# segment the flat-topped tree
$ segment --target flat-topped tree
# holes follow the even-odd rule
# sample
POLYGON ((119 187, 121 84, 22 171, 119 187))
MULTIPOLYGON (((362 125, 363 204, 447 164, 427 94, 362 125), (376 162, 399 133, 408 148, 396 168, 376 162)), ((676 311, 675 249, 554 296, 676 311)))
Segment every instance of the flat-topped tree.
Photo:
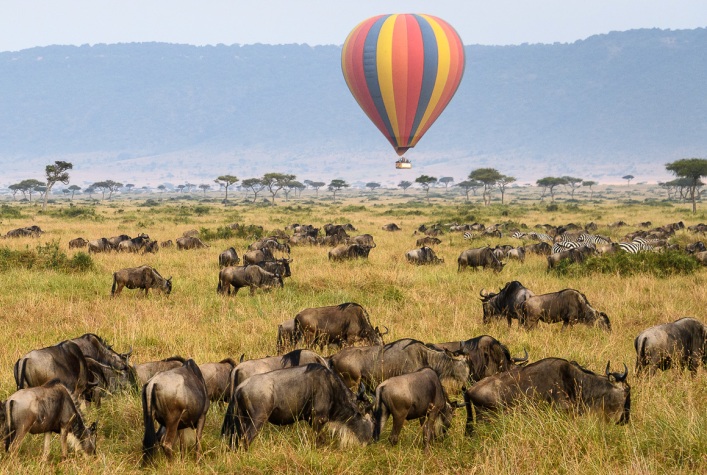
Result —
POLYGON ((441 177, 439 180, 440 183, 444 184, 446 190, 448 188, 449 184, 454 182, 454 178, 452 177, 441 177))
POLYGON ((262 182, 269 191, 272 196, 271 204, 275 206, 275 199, 277 194, 281 189, 285 187, 287 183, 294 180, 296 176, 291 174, 275 173, 267 173, 261 178, 262 182))
POLYGON ((562 178, 568 182, 564 185, 570 190, 571 199, 574 199, 574 194, 576 189, 580 187, 583 181, 583 179, 575 177, 567 176, 563 176, 562 178))
POLYGON ((45 210, 49 193, 56 182, 60 182, 66 185, 69 183, 69 175, 68 170, 73 169, 73 163, 62 161, 55 161, 53 165, 47 165, 45 169, 46 177, 47 181, 45 186, 46 186, 42 208, 45 210))
POLYGON ((546 177, 535 181, 538 186, 543 188, 543 194, 541 198, 544 197, 545 190, 549 191, 551 197, 551 201, 555 202, 554 201, 555 189, 559 186, 563 186, 567 184, 566 179, 561 177, 546 177))
POLYGON ((206 192, 211 188, 211 186, 207 184, 200 184, 199 187, 203 192, 205 197, 206 192))
POLYGON ((501 193, 501 204, 504 204, 504 198, 505 192, 508 186, 516 181, 515 177, 503 175, 496 184, 501 193))
POLYGON ((376 182, 368 182, 370 183, 366 183, 365 187, 371 189, 369 190, 374 191, 381 186, 381 184, 376 182))
POLYGON ((17 184, 20 190, 23 194, 25 196, 29 195, 29 201, 31 202, 33 193, 37 192, 37 188, 44 186, 46 184, 36 179, 26 179, 17 184))
POLYGON ((238 177, 234 175, 223 175, 215 179, 214 182, 225 188, 225 195, 224 202, 228 202, 228 191, 229 187, 233 185, 239 181, 238 177))
POLYGON ((316 194, 317 198, 318 196, 318 190, 322 187, 326 186, 326 182, 317 181, 305 180, 305 184, 315 190, 316 194))
POLYGON ((666 169, 674 174, 678 177, 687 181, 685 188, 691 200, 693 214, 696 213, 696 197, 700 195, 699 188, 705 185, 701 180, 702 177, 707 177, 707 159, 692 158, 682 159, 669 163, 665 165, 666 169))
POLYGON ((71 193, 71 201, 73 201, 74 195, 77 192, 81 190, 81 189, 82 188, 77 185, 72 185, 68 187, 68 191, 69 189, 71 193))
POLYGON ((412 182, 403 180, 397 186, 405 191, 411 186, 412 186, 412 182))
POLYGON ((484 204, 487 206, 491 203, 491 192, 503 175, 494 168, 480 168, 472 171, 469 175, 469 179, 477 181, 482 183, 484 188, 483 195, 484 204))
POLYGON ((334 179, 329 183, 328 187, 329 191, 333 191, 333 199, 336 200, 336 193, 342 189, 350 186, 347 182, 341 179, 334 179))
POLYGON ((302 189, 306 186, 298 181, 294 180, 291 180, 287 182, 283 188, 283 192, 285 193, 285 200, 288 201, 289 199, 289 194, 294 191, 295 193, 295 197, 297 194, 297 190, 302 189))
POLYGON ((254 198, 253 202, 257 201, 257 194, 265 188, 265 185, 260 178, 250 178, 242 181, 240 186, 244 189, 249 190, 254 194, 254 198))
POLYGON ((415 179, 416 184, 417 183, 425 190, 427 202, 429 203, 429 188, 437 182, 437 178, 426 175, 421 175, 415 179))
POLYGON ((584 181, 582 182, 582 186, 586 186, 589 187, 590 191, 590 200, 593 199, 593 191, 592 187, 597 185, 597 183, 598 182, 589 180, 590 181, 584 181))
POLYGON ((630 181, 635 178, 633 175, 626 175, 622 177, 622 179, 627 180, 627 186, 631 185, 630 184, 630 181))

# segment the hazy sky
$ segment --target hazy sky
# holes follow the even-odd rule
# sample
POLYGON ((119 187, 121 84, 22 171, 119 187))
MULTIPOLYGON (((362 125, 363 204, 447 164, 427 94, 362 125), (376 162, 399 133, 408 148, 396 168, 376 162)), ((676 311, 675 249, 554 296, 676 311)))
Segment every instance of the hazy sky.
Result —
POLYGON ((0 0, 0 52, 57 44, 86 44, 152 41, 201 45, 208 44, 297 43, 320 44, 342 44, 350 30, 362 20, 380 13, 427 13, 441 17, 453 25, 465 44, 506 44, 571 42, 596 34, 640 28, 687 29, 707 26, 707 0, 427 0, 92 0, 0 0))

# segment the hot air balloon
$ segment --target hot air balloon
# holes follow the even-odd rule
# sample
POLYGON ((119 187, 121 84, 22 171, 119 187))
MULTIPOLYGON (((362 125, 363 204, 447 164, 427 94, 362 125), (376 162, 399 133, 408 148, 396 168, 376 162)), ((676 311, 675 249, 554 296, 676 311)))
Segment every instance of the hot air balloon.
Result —
MULTIPOLYGON (((393 14, 377 16, 367 19, 354 28, 345 41, 342 52, 342 71, 350 91, 369 118, 389 141, 400 157, 417 143, 441 113, 456 92, 464 72, 465 58, 462 42, 455 30, 446 22, 436 17, 423 14, 393 14)), ((395 163, 397 168, 411 168, 410 162, 403 157, 395 163)))

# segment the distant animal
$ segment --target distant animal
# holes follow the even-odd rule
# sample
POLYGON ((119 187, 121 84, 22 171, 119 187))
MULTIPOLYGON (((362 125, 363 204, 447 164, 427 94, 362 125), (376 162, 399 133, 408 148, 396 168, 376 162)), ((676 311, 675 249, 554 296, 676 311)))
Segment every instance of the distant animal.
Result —
POLYGON ((230 248, 224 251, 219 255, 218 261, 220 267, 224 267, 237 265, 240 263, 240 259, 234 247, 230 247, 230 248))
POLYGON ((204 379, 210 401, 215 402, 228 402, 230 395, 230 375, 234 367, 238 364, 232 358, 226 358, 217 363, 205 363, 198 366, 204 379))
POLYGON ((117 250, 120 243, 124 241, 132 239, 130 237, 130 236, 123 234, 120 235, 109 238, 108 237, 108 241, 110 245, 112 250, 117 250))
POLYGON ((525 260, 526 253, 523 247, 517 247, 519 248, 514 248, 509 250, 506 255, 510 261, 510 259, 515 259, 523 263, 525 260))
POLYGON ((587 410, 602 414, 607 421, 615 421, 619 424, 629 423, 630 414, 630 386, 626 383, 627 369, 622 374, 610 372, 610 367, 608 363, 605 376, 598 375, 574 362, 558 358, 548 358, 483 379, 464 391, 464 397, 467 413, 466 434, 470 436, 474 430, 474 413, 478 423, 487 420, 489 415, 527 400, 549 403, 559 409, 580 413, 587 410))
POLYGON ((257 262, 254 264, 271 273, 279 275, 283 278, 291 277, 291 271, 290 264, 292 261, 292 259, 284 258, 277 259, 269 261, 263 261, 257 262))
POLYGON ((139 387, 143 386, 157 373, 177 368, 183 366, 186 360, 180 356, 172 356, 162 360, 143 363, 135 365, 134 369, 136 377, 136 381, 139 387))
POLYGON ((160 247, 165 248, 170 248, 174 246, 174 244, 172 240, 168 240, 160 243, 160 247))
POLYGON ((693 255, 697 260, 699 262, 703 265, 707 266, 707 251, 703 251, 701 252, 697 252, 693 255))
POLYGON ((346 439, 365 444, 372 438, 373 426, 370 415, 363 416, 355 402, 355 395, 348 389, 337 375, 322 365, 314 364, 303 366, 281 369, 253 376, 237 387, 233 395, 234 407, 232 412, 227 411, 222 428, 222 437, 226 438, 231 448, 243 447, 246 451, 267 421, 279 425, 293 424, 299 420, 306 420, 317 435, 317 443, 324 441, 322 429, 329 423, 346 439))
POLYGON ((284 285, 282 278, 279 274, 274 274, 267 271, 256 265, 249 265, 245 266, 231 266, 223 268, 219 273, 219 282, 217 288, 218 293, 231 295, 231 287, 235 296, 241 288, 246 287, 250 288, 250 294, 254 295, 256 289, 262 289, 267 290, 276 287, 283 287, 284 285))
POLYGON ((8 232, 4 237, 7 238, 32 237, 38 237, 45 232, 38 226, 36 225, 32 225, 26 227, 14 229, 8 232))
POLYGON ((197 458, 201 457, 201 439, 206 416, 210 403, 204 379, 198 366, 193 360, 189 359, 181 367, 158 373, 145 384, 142 390, 143 419, 145 431, 143 441, 143 464, 151 461, 155 458, 158 442, 162 447, 166 456, 171 459, 173 452, 172 448, 177 436, 185 429, 196 429, 195 443, 197 458), (161 425, 159 431, 155 431, 155 421, 161 425))
POLYGON ((134 268, 127 268, 119 270, 113 274, 113 283, 110 295, 115 296, 119 295, 124 287, 131 289, 143 289, 146 297, 150 289, 154 289, 169 295, 172 290, 172 276, 166 279, 161 276, 157 270, 149 266, 142 266, 134 268))
POLYGON ((104 237, 99 239, 93 240, 88 242, 88 250, 89 254, 92 253, 98 253, 107 252, 113 250, 113 248, 107 238, 104 237))
POLYGON ((183 232, 182 237, 196 237, 199 235, 199 231, 195 229, 191 229, 183 232))
POLYGON ((527 254, 551 255, 552 247, 548 242, 540 242, 535 244, 527 245, 522 247, 527 254))
POLYGON ((177 250, 189 250, 193 249, 206 248, 211 247, 207 244, 206 244, 197 237, 184 237, 177 238, 176 240, 177 250))
POLYGON ((401 231, 402 229, 397 224, 393 223, 391 223, 384 225, 382 228, 382 230, 391 232, 394 231, 401 231))
POLYGON ((434 251, 429 247, 422 247, 420 248, 407 251, 405 255, 407 262, 418 265, 433 264, 440 264, 444 263, 444 258, 438 258, 434 251))
POLYGON ((458 258, 458 272, 466 268, 466 267, 470 267, 475 270, 477 267, 486 268, 488 267, 492 269, 496 272, 499 272, 503 269, 504 265, 494 254, 492 249, 489 246, 481 248, 474 248, 463 251, 458 258))
POLYGON ((281 355, 286 348, 293 348, 296 344, 296 338, 295 334, 296 328, 294 319, 290 319, 285 321, 278 325, 276 349, 276 354, 281 355))
POLYGON ((378 441, 382 430, 389 416, 393 417, 393 426, 389 439, 391 445, 397 445, 400 432, 405 421, 419 419, 422 425, 423 437, 423 446, 427 449, 431 441, 443 435, 451 425, 454 410, 464 404, 451 404, 436 372, 428 366, 414 372, 389 378, 384 381, 376 387, 375 392, 373 440, 378 441))
POLYGON ((243 259, 244 265, 249 265, 264 261, 271 261, 275 260, 274 256, 269 248, 262 248, 264 249, 252 250, 248 251, 243 255, 243 259))
POLYGON ((130 239, 119 242, 115 248, 117 251, 124 252, 137 252, 145 247, 150 241, 149 237, 145 234, 141 234, 135 238, 130 239))
POLYGON ((320 364, 328 368, 329 366, 326 360, 321 356, 313 351, 305 349, 297 349, 280 356, 272 356, 244 361, 240 362, 230 373, 229 380, 231 391, 227 397, 229 401, 233 390, 240 384, 256 374, 260 374, 279 369, 306 365, 312 363, 320 364))
POLYGON ((518 307, 530 297, 534 296, 535 294, 518 281, 512 281, 507 283, 498 293, 491 293, 483 289, 480 292, 483 311, 483 323, 487 324, 494 318, 506 318, 510 328, 513 319, 519 319, 518 307))
POLYGON ((495 374, 511 370, 517 366, 522 366, 528 363, 528 355, 526 350, 524 357, 512 357, 507 347, 494 338, 488 335, 482 335, 465 341, 455 341, 442 343, 428 344, 431 348, 441 351, 447 350, 457 355, 463 355, 466 359, 469 366, 469 380, 475 382, 495 374))
POLYGON ((148 242, 147 242, 143 248, 143 254, 150 253, 157 253, 159 250, 159 245, 157 241, 156 240, 152 240, 148 242))
POLYGON ((591 307, 585 295, 574 289, 565 289, 557 292, 537 295, 528 298, 518 306, 519 323, 529 329, 535 327, 540 320, 549 323, 563 322, 563 329, 578 322, 588 325, 595 325, 607 331, 611 331, 611 325, 608 317, 604 312, 600 312, 591 307))
POLYGON ((62 453, 62 459, 67 458, 69 441, 77 450, 89 455, 95 454, 96 447, 97 425, 96 421, 87 427, 81 414, 75 403, 69 390, 57 379, 53 379, 40 386, 19 390, 10 396, 4 403, 3 411, 5 418, 5 447, 7 451, 14 453, 18 451, 21 443, 27 433, 34 434, 45 434, 44 443, 43 460, 47 460, 50 451, 51 433, 60 433, 62 453))
POLYGON ((420 247, 436 245, 441 244, 442 241, 438 238, 434 237, 426 236, 416 240, 416 246, 420 247))
POLYGON ((364 234, 360 235, 347 239, 346 242, 348 244, 357 244, 363 247, 375 248, 376 244, 371 234, 364 234))
POLYGON ((69 249, 79 248, 83 248, 88 246, 89 241, 81 237, 79 237, 69 241, 69 249))
POLYGON ((321 350, 325 346, 335 346, 340 347, 352 345, 361 342, 371 345, 383 345, 383 335, 388 334, 387 327, 385 333, 381 332, 378 327, 374 328, 370 322, 370 317, 364 308, 359 303, 347 302, 339 305, 322 307, 308 308, 301 311, 294 317, 295 333, 295 342, 297 343, 303 340, 307 347, 318 346, 321 350))
POLYGON ((360 258, 368 258, 371 247, 363 246, 356 244, 342 244, 328 251, 328 258, 333 261, 337 261, 360 258))
POLYGON ((636 365, 636 373, 639 375, 647 370, 651 375, 659 369, 664 370, 674 367, 683 368, 695 372, 701 363, 707 366, 707 325, 693 318, 682 318, 676 321, 651 327, 641 332, 634 340, 634 346, 637 354, 636 365))
POLYGON ((707 247, 705 245, 702 241, 698 241, 687 245, 685 249, 689 253, 694 254, 694 253, 707 251, 707 247))
POLYGON ((579 246, 581 247, 561 251, 547 256, 548 269, 551 269, 555 267, 561 262, 565 260, 569 260, 575 263, 582 263, 590 256, 596 252, 596 246, 594 245, 590 246, 586 245, 579 246))

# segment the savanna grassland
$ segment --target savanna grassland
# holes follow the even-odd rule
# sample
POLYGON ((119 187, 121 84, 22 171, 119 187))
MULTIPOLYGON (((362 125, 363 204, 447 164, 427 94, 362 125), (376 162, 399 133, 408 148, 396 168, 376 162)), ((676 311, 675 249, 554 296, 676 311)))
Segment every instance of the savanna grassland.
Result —
MULTIPOLYGON (((569 277, 547 272, 545 257, 529 256, 524 264, 512 260, 502 271, 457 271, 456 258, 463 249, 498 243, 523 244, 509 237, 464 241, 461 234, 445 234, 435 251, 446 260, 441 266, 413 267, 404 260, 404 251, 415 248, 414 230, 421 224, 460 222, 535 224, 598 223, 599 232, 617 240, 641 221, 652 221, 657 226, 682 220, 688 225, 706 221, 705 214, 692 215, 685 204, 645 201, 640 194, 620 197, 605 190, 601 199, 550 205, 520 191, 505 196, 511 204, 485 207, 435 192, 430 204, 420 200, 420 193, 397 194, 388 190, 374 193, 348 192, 337 202, 308 195, 269 207, 240 202, 225 206, 215 199, 144 196, 106 201, 50 204, 46 212, 33 204, 6 202, 0 210, 0 232, 35 223, 47 232, 40 237, 0 240, 0 249, 38 251, 44 258, 28 268, 20 263, 0 262, 0 318, 5 338, 0 353, 0 397, 4 399, 15 390, 11 366, 23 354, 90 331, 101 335, 119 351, 134 347, 132 362, 139 363, 181 354, 202 363, 234 357, 256 358, 274 354, 277 325, 305 308, 355 301, 366 307, 373 325, 387 325, 386 343, 406 336, 432 342, 466 339, 486 333, 500 339, 517 356, 526 348, 532 361, 552 355, 574 360, 601 374, 609 359, 615 372, 629 366, 632 391, 631 422, 624 426, 609 425, 594 415, 573 416, 544 407, 522 407, 505 413, 491 424, 479 425, 473 438, 464 437, 465 409, 459 409, 447 437, 434 443, 427 454, 422 450, 420 425, 413 421, 405 424, 398 447, 388 444, 389 422, 379 442, 365 447, 315 446, 313 432, 305 423, 284 427, 266 426, 247 453, 229 451, 219 438, 225 407, 213 403, 208 415, 203 439, 204 457, 197 463, 192 450, 168 463, 161 455, 152 471, 175 473, 415 473, 707 473, 707 370, 701 368, 695 376, 675 370, 637 381, 634 373, 633 339, 643 328, 686 316, 707 319, 707 269, 662 277, 641 273, 629 277, 599 273, 569 277), (377 244, 366 261, 329 263, 325 247, 292 247, 292 276, 280 290, 227 297, 216 294, 219 252, 233 245, 241 255, 253 238, 247 235, 222 238, 224 225, 234 223, 262 225, 267 233, 290 224, 352 223, 360 233, 372 233, 377 244), (584 292, 594 307, 609 314, 614 332, 579 325, 563 332, 560 325, 541 324, 532 332, 499 322, 483 326, 479 290, 496 290, 516 279, 538 294, 570 287, 584 292), (187 251, 164 249, 153 255, 109 253, 76 258, 77 251, 68 249, 68 241, 79 236, 89 239, 144 232, 161 241, 176 238, 189 229, 199 229, 211 248, 187 251), (109 297, 113 271, 144 264, 152 265, 165 277, 173 276, 174 290, 170 296, 126 290, 117 298, 109 297), (380 227, 394 221, 403 231, 386 233, 380 227), (622 219, 633 226, 608 229, 608 224, 622 219)), ((54 440, 49 464, 40 463, 42 436, 27 436, 17 457, 0 457, 2 472, 127 473, 141 471, 142 411, 137 391, 105 398, 101 409, 87 408, 86 419, 99 421, 98 456, 88 458, 73 455, 61 463, 58 436, 54 440)), ((673 239, 682 244, 705 238, 680 230, 673 239)), ((457 387, 450 396, 461 399, 457 387)))

